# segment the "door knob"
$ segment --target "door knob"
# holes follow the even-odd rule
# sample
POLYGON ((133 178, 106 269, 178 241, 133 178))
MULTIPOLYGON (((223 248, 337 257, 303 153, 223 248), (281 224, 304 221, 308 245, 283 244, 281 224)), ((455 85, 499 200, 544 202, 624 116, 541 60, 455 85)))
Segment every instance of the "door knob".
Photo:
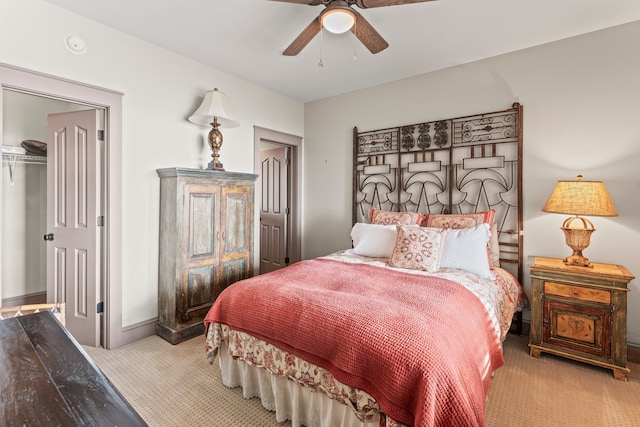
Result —
POLYGON ((52 233, 47 233, 49 234, 45 234, 43 237, 45 241, 53 241, 54 239, 54 234, 52 233))

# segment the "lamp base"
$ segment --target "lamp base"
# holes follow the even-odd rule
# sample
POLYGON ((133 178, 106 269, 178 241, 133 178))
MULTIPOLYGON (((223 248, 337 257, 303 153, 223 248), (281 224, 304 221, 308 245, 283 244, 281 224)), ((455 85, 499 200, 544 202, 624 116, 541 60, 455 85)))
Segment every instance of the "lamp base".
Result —
POLYGON ((209 144, 212 151, 212 157, 211 162, 208 163, 207 168, 209 170, 221 171, 225 171, 222 164, 219 160, 219 151, 223 143, 223 137, 222 133, 218 130, 219 124, 215 116, 211 124, 212 128, 208 134, 209 144))
POLYGON ((580 253, 578 254, 574 253, 574 254, 563 259, 564 264, 570 266, 581 266, 586 267, 593 268, 593 264, 589 261, 589 259, 585 257, 580 253))
POLYGON ((566 244, 573 250, 573 254, 563 260, 566 265, 574 266, 593 267, 588 258, 584 257, 581 252, 589 246, 591 234, 595 231, 593 224, 588 220, 579 216, 575 216, 566 219, 563 223, 561 228, 565 235, 566 244), (577 228, 571 228, 572 222, 576 221, 581 226, 577 228))
POLYGON ((224 171, 226 171, 225 170, 222 163, 218 162, 209 162, 207 166, 207 170, 224 171))

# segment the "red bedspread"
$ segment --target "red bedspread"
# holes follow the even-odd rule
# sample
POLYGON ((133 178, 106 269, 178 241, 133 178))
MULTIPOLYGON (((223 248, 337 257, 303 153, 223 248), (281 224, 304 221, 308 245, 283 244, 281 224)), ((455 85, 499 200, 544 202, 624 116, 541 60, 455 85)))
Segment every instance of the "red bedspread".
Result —
POLYGON ((390 269, 323 259, 315 259, 297 263, 284 269, 235 283, 223 291, 206 317, 205 326, 217 322, 248 333, 326 369, 340 381, 368 392, 376 399, 382 411, 398 422, 418 426, 483 426, 485 405, 491 373, 504 363, 499 339, 481 302, 467 289, 447 280, 398 272, 390 269))

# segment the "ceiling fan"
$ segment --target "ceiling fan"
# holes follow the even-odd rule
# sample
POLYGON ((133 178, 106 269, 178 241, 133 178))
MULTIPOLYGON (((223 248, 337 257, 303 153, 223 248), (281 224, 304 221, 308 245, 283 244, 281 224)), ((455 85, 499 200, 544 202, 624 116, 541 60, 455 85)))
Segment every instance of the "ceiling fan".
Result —
POLYGON ((317 6, 323 4, 325 8, 300 34, 282 53, 286 56, 295 56, 320 32, 323 27, 329 31, 338 34, 343 33, 350 30, 367 48, 373 55, 389 47, 388 43, 373 27, 365 18, 351 6, 355 6, 362 9, 425 2, 434 0, 272 0, 283 2, 317 6))

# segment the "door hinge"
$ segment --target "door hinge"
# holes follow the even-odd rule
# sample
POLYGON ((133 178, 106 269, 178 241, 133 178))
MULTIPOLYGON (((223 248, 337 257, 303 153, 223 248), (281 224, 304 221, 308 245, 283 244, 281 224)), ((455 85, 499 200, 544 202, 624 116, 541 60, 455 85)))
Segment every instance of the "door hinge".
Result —
POLYGON ((104 141, 104 130, 98 130, 97 133, 97 139, 100 141, 104 141))
POLYGON ((292 212, 290 212, 290 208, 286 207, 288 208, 285 208, 284 212, 287 216, 288 215, 292 212))
POLYGON ((104 304, 103 302, 99 302, 98 304, 97 302, 96 312, 99 313, 103 313, 104 311, 104 304))
POLYGON ((290 262, 290 258, 289 257, 285 257, 285 263, 287 266, 290 262))
POLYGON ((99 227, 103 227, 104 225, 104 216, 101 215, 97 217, 97 226, 99 227))

